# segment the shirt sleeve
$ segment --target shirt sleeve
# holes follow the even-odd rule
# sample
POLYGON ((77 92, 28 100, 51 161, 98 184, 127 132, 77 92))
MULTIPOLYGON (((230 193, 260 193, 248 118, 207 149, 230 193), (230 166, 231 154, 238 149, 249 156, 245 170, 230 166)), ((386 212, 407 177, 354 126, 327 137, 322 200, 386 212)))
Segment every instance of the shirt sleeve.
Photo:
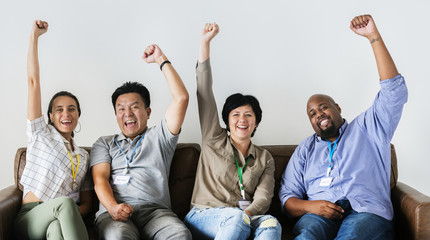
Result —
POLYGON ((301 199, 304 199, 306 195, 306 189, 304 183, 304 172, 306 157, 304 149, 299 145, 294 152, 288 163, 287 167, 282 176, 280 189, 279 194, 280 201, 282 205, 282 209, 289 198, 294 197, 301 199))
POLYGON ((272 198, 274 194, 274 190, 275 182, 274 178, 275 166, 274 160, 270 153, 266 153, 269 154, 267 164, 263 173, 260 178, 259 182, 256 189, 254 193, 252 204, 246 209, 253 215, 260 215, 264 214, 269 210, 272 198))
POLYGON ((174 152, 179 138, 179 134, 173 135, 170 131, 167 126, 167 120, 164 118, 161 122, 157 130, 157 131, 160 136, 160 138, 163 143, 164 148, 162 152, 163 156, 164 161, 170 161, 172 157, 172 156, 169 155, 174 152))
MULTIPOLYGON (((112 163, 112 159, 109 152, 109 146, 107 142, 106 141, 106 137, 100 137, 93 145, 91 150, 90 161, 90 168, 96 165, 100 163, 107 163, 111 164, 112 163)), ((90 169, 88 170, 91 171, 90 169)))
POLYGON ((27 131, 28 141, 30 142, 38 132, 47 131, 48 129, 43 116, 40 116, 40 117, 30 121, 30 120, 27 119, 27 131))
POLYGON ((199 115, 203 142, 212 140, 217 139, 222 135, 223 131, 220 125, 216 103, 213 93, 212 86, 213 83, 210 62, 210 58, 202 63, 197 63, 196 73, 197 77, 197 95, 199 115))
POLYGON ((371 140, 378 141, 376 142, 385 144, 390 143, 401 117, 404 104, 407 102, 408 92, 403 76, 399 75, 391 79, 384 80, 380 82, 381 88, 376 97, 371 107, 356 118, 359 124, 372 138, 371 140))
MULTIPOLYGON (((94 184, 93 182, 92 175, 90 167, 88 167, 83 181, 82 186, 80 190, 81 191, 93 190, 94 188, 94 184)), ((90 162, 90 159, 89 160, 90 162)))

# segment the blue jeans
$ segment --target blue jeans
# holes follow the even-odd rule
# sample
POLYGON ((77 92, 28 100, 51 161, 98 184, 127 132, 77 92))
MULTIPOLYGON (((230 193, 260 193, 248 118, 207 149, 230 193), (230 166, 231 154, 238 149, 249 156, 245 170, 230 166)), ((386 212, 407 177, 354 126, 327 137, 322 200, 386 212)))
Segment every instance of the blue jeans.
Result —
POLYGON ((243 211, 238 208, 223 207, 219 208, 198 209, 194 207, 186 216, 184 222, 191 232, 194 239, 210 239, 223 240, 227 239, 232 240, 245 240, 251 237, 251 239, 268 239, 272 240, 281 239, 281 233, 282 229, 277 219, 269 215, 258 215, 250 217, 243 211))
POLYGON ((352 209, 348 200, 340 200, 335 203, 344 209, 343 219, 335 220, 309 213, 302 216, 293 228, 293 233, 296 239, 307 239, 305 240, 314 239, 322 240, 341 239, 358 239, 369 240, 373 239, 378 240, 393 239, 394 230, 392 221, 386 220, 386 219, 371 213, 359 213, 352 209))

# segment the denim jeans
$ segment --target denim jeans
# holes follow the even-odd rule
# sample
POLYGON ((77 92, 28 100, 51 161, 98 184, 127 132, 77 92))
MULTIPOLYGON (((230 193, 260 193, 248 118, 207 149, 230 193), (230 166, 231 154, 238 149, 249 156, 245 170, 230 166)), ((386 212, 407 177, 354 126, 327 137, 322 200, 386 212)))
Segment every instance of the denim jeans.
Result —
POLYGON ((232 240, 245 240, 249 238, 254 239, 266 239, 274 240, 281 239, 281 233, 282 229, 280 224, 273 216, 267 215, 258 215, 250 217, 243 211, 238 208, 223 207, 219 208, 214 208, 202 209, 194 208, 186 215, 184 222, 190 230, 193 236, 193 239, 210 239, 223 240, 227 239, 232 240))
POLYGON ((348 200, 340 200, 335 203, 344 209, 343 218, 338 220, 332 220, 324 217, 309 213, 302 216, 293 228, 293 233, 296 239, 304 239, 308 240, 310 239, 327 240, 338 239, 336 240, 345 239, 358 239, 369 240, 373 239, 378 240, 393 239, 394 230, 392 221, 386 220, 386 219, 371 213, 359 213, 352 209, 348 200))
POLYGON ((133 215, 127 222, 115 221, 112 219, 108 212, 103 213, 97 218, 96 223, 98 239, 115 240, 119 239, 126 240, 132 239, 135 240, 141 239, 170 240, 176 239, 187 240, 191 240, 191 235, 189 231, 183 223, 172 210, 155 205, 133 205, 133 215))

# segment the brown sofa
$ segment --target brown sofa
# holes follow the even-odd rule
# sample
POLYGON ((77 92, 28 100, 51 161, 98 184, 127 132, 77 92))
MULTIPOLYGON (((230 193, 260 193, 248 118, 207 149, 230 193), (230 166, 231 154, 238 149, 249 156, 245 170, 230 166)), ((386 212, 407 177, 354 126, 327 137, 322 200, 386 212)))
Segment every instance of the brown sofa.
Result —
MULTIPOLYGON (((405 184, 397 182, 397 160, 394 148, 392 145, 392 167, 391 176, 392 198, 395 214, 396 239, 430 239, 430 198, 405 184)), ((169 183, 171 194, 171 198, 176 200, 171 204, 174 211, 182 220, 189 210, 190 202, 200 150, 199 144, 188 144, 182 143, 177 145, 171 168, 169 183)), ((12 239, 13 222, 21 205, 22 197, 22 188, 18 183, 25 165, 26 157, 26 148, 19 148, 16 155, 14 172, 15 178, 15 184, 4 189, 0 190, 0 239, 12 239)), ((297 145, 271 145, 269 146, 264 146, 274 157, 276 164, 275 177, 276 181, 275 194, 270 209, 268 213, 278 218, 283 227, 283 239, 292 239, 291 230, 294 223, 294 219, 289 219, 282 213, 279 199, 277 194, 280 184, 280 180, 283 172, 296 146, 297 145)), ((93 222, 94 214, 85 218, 85 220, 91 240, 95 237, 93 222)), ((93 211, 95 212, 98 207, 98 199, 94 197, 93 211)), ((90 151, 90 147, 85 149, 90 151)))

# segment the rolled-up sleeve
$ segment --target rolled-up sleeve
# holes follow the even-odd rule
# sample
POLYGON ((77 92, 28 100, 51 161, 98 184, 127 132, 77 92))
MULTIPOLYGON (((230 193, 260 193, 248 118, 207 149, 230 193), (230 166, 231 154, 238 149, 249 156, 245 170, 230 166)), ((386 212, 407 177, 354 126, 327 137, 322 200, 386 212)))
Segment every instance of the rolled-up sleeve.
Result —
POLYGON ((302 147, 298 146, 294 152, 283 174, 279 194, 280 201, 283 207, 288 199, 292 197, 296 197, 302 199, 305 197, 306 193, 304 182, 305 155, 302 147))

